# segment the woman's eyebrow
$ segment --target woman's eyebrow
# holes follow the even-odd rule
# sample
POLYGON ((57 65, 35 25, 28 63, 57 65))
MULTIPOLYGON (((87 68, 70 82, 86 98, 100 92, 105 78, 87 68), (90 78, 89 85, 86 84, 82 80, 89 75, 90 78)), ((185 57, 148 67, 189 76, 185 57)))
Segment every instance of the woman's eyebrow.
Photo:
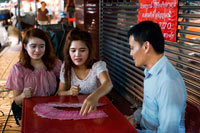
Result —
POLYGON ((46 45, 44 44, 39 44, 31 43, 28 45, 46 45))
MULTIPOLYGON (((88 49, 86 48, 78 48, 81 49, 88 49)), ((75 48, 69 48, 72 49, 77 49, 75 48)))

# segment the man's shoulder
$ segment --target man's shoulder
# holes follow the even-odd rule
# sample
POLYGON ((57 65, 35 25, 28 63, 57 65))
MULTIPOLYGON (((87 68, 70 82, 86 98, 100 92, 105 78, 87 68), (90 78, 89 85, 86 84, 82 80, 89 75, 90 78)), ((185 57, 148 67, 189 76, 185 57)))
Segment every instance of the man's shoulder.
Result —
POLYGON ((183 84, 184 82, 182 76, 178 70, 168 61, 162 68, 159 74, 159 79, 161 82, 159 83, 164 84, 172 84, 170 85, 175 84, 181 84, 179 83, 183 84))
POLYGON ((172 77, 176 76, 174 77, 179 76, 177 77, 181 76, 179 72, 175 67, 172 63, 171 65, 171 62, 167 61, 165 64, 164 66, 163 64, 163 68, 162 66, 160 74, 163 76, 169 76, 169 78, 174 78, 172 77))

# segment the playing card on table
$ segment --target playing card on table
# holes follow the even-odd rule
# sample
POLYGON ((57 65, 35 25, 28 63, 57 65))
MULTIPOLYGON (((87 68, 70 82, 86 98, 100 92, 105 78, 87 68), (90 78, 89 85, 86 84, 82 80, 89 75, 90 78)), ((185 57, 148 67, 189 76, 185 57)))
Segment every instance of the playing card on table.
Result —
MULTIPOLYGON (((38 104, 34 106, 34 110, 36 113, 38 115, 42 117, 52 119, 66 120, 75 119, 73 120, 86 119, 90 119, 99 118, 108 117, 106 113, 104 111, 98 110, 95 112, 91 113, 87 115, 81 116, 83 115, 79 115, 79 111, 67 111, 55 108, 58 107, 71 107, 75 108, 83 106, 82 105, 82 103, 63 103, 53 102, 51 103, 46 103, 38 104)), ((98 106, 102 106, 106 104, 100 103, 99 102, 98 106)))

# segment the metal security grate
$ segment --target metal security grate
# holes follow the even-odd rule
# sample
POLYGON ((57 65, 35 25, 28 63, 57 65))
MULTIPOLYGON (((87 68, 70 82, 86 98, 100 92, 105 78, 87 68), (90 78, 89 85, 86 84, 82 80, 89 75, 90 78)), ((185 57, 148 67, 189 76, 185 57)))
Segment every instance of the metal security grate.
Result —
MULTIPOLYGON (((129 54, 130 52, 128 43, 127 32, 133 25, 137 24, 138 10, 139 5, 138 1, 133 2, 126 0, 101 0, 100 4, 101 8, 100 15, 100 58, 106 61, 108 66, 109 72, 115 88, 121 94, 130 102, 137 100, 141 104, 143 97, 143 82, 144 76, 143 72, 144 68, 138 68, 134 66, 132 58, 129 54)), ((187 86, 188 98, 189 101, 196 103, 200 105, 200 1, 194 0, 187 1, 185 0, 180 0, 179 3, 178 26, 177 35, 177 42, 166 41, 165 49, 165 53, 171 62, 181 73, 187 86)))

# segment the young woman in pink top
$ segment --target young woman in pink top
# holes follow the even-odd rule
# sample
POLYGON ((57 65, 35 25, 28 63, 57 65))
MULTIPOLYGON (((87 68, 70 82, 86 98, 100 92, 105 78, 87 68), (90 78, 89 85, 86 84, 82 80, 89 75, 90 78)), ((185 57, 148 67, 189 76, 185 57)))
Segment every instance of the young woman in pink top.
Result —
POLYGON ((22 102, 24 98, 28 98, 36 96, 48 96, 55 95, 57 84, 57 78, 59 78, 62 62, 54 56, 54 54, 52 44, 47 34, 41 30, 39 29, 29 29, 25 34, 25 35, 22 42, 22 49, 20 53, 19 60, 19 62, 14 65, 11 70, 5 88, 13 90, 14 97, 14 101, 12 105, 12 109, 18 125, 20 123, 17 121, 21 119, 21 108, 22 102))
POLYGON ((90 94, 84 101, 82 107, 79 114, 84 115, 90 113, 96 110, 96 106, 98 102, 99 98, 100 98, 108 93, 109 93, 112 88, 112 83, 109 76, 108 71, 106 67, 106 63, 103 61, 97 61, 95 57, 94 47, 92 44, 92 40, 90 34, 87 32, 81 31, 77 29, 72 29, 68 34, 66 38, 66 42, 64 48, 64 62, 61 68, 60 80, 59 89, 57 93, 57 94, 61 96, 64 95, 71 95, 75 96, 79 94, 79 93, 84 94, 90 94))

